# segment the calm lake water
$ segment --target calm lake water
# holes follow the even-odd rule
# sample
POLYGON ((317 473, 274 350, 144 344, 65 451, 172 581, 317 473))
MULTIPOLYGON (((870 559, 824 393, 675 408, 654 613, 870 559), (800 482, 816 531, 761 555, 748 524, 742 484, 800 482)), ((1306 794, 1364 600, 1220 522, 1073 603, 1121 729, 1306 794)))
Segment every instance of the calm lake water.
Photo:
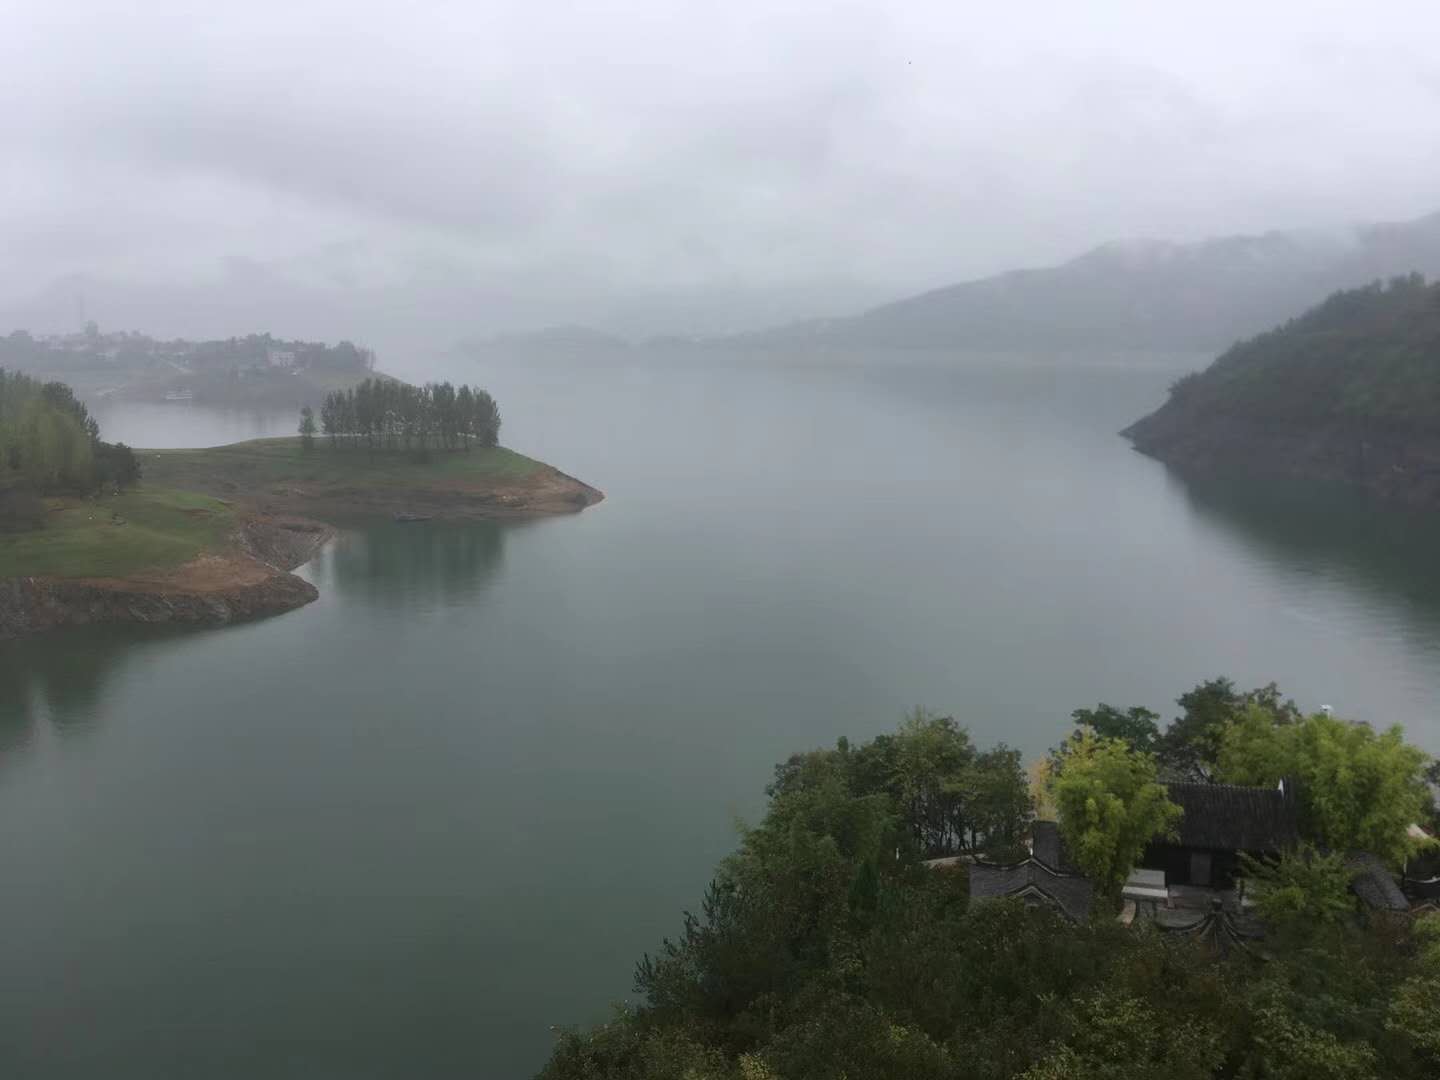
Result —
MULTIPOLYGON (((709 370, 602 366, 484 369, 455 364, 449 375, 484 381, 505 411, 505 441, 605 489, 608 501, 578 516, 510 527, 381 524, 344 535, 303 571, 322 590, 317 604, 262 623, 199 633, 80 632, 0 648, 0 1072, 25 1077, 521 1077, 535 1072, 549 1051, 552 1026, 594 1021, 629 993, 633 961, 677 927, 734 839, 734 818, 758 814, 771 765, 792 751, 886 730, 915 703, 955 713, 984 745, 1002 739, 1035 755, 1062 736, 1070 709, 1102 700, 1169 711, 1177 693, 1219 672, 1250 686, 1274 679, 1306 705, 1408 726, 1414 740, 1440 751, 1440 583, 1436 521, 1329 494, 1187 487, 1112 434, 1156 403, 1188 361, 969 363, 952 370, 912 366, 709 370)), ((222 416, 180 405, 102 409, 106 435, 146 446, 210 443, 293 430, 294 416, 222 416)))

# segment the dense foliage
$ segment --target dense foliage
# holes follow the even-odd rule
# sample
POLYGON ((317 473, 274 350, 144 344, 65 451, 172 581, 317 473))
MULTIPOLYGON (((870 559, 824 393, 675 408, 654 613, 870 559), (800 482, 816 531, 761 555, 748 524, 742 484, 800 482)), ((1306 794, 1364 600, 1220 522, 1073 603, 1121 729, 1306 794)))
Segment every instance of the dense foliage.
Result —
POLYGON ((1245 692, 1238 691, 1228 678, 1216 678, 1200 684, 1177 699, 1182 711, 1155 742, 1157 758, 1163 774, 1170 779, 1204 781, 1215 779, 1221 742, 1228 726, 1249 710, 1258 710, 1278 725, 1298 720, 1302 714, 1294 702, 1283 698, 1275 684, 1245 692))
POLYGON ((328 394, 320 410, 320 428, 333 445, 363 446, 368 449, 410 449, 490 447, 497 445, 501 419, 494 399, 483 389, 462 385, 457 389, 449 381, 415 386, 389 379, 369 378, 353 388, 328 394))
POLYGON ((1240 861, 1259 912, 1271 926, 1289 932, 1309 933, 1336 923, 1354 911, 1349 889, 1353 873, 1346 865, 1346 855, 1341 851, 1324 851, 1307 844, 1272 861, 1241 853, 1240 861))
POLYGON ((1271 787, 1283 779, 1295 782, 1302 830, 1313 843, 1340 850, 1368 850, 1397 867, 1417 850, 1404 829, 1412 821, 1440 826, 1432 789, 1440 784, 1440 766, 1406 741, 1398 725, 1378 732, 1371 726, 1320 713, 1307 716, 1273 684, 1242 692, 1226 677, 1205 681, 1176 699, 1182 711, 1160 733, 1155 714, 1138 706, 1124 710, 1105 704, 1073 713, 1078 729, 1052 753, 1045 772, 1053 775, 1072 744, 1088 733, 1123 743, 1137 751, 1153 750, 1158 780, 1207 781, 1271 787))
POLYGON ((1415 274, 1335 294, 1316 307, 1275 329, 1233 346, 1204 371, 1181 378, 1172 388, 1168 408, 1216 418, 1237 417, 1285 425, 1346 423, 1377 431, 1434 430, 1440 427, 1440 283, 1427 285, 1421 275, 1415 274))
POLYGON ((1088 731, 1101 738, 1120 740, 1134 750, 1152 754, 1157 748, 1161 736, 1157 724, 1160 716, 1150 710, 1137 706, 1122 710, 1105 703, 1101 703, 1094 708, 1075 709, 1071 717, 1077 728, 1077 735, 1088 731))
MULTIPOLYGON (((1319 903, 1324 913, 1300 936, 1275 935, 1264 951, 1221 954, 1187 937, 1122 927, 1106 914, 1076 926, 1049 908, 998 901, 970 904, 964 866, 940 870, 923 865, 923 857, 943 850, 1002 852, 1021 836, 1031 812, 1019 759, 1009 750, 979 751, 955 721, 916 712, 894 734, 792 757, 776 769, 764 820, 743 832, 739 850, 722 863, 696 914, 686 914, 680 935, 638 964, 635 989, 642 999, 599 1027, 561 1035, 543 1080, 883 1080, 1040 1080, 1160 1077, 1189 1080, 1223 1077, 1352 1080, 1432 1077, 1440 1067, 1440 940, 1430 930, 1359 922, 1347 894, 1344 918, 1336 910, 1337 860, 1313 853, 1256 872, 1269 875, 1275 913, 1319 903), (1318 895, 1296 894, 1317 881, 1318 895)), ((1068 742, 1051 784, 1080 786, 1089 761, 1104 760, 1100 789, 1151 793, 1158 765, 1148 752, 1084 725, 1068 742)), ((1180 731, 1204 734, 1203 713, 1224 728, 1260 700, 1286 710, 1273 688, 1245 696, 1224 679, 1192 691, 1180 731)), ((1146 739, 1145 716, 1105 707, 1082 711, 1146 739)), ((1186 756, 1216 768, 1207 750, 1186 756)))
POLYGON ((1428 759, 1419 749, 1406 743, 1399 725, 1377 733, 1370 727, 1323 714, 1282 721, 1258 706, 1249 706, 1225 728, 1218 751, 1219 779, 1231 783, 1270 786, 1285 778, 1296 781, 1302 828, 1317 842, 1336 850, 1367 850, 1398 866, 1416 848, 1405 827, 1425 817, 1430 796, 1423 773, 1428 759))
POLYGON ((18 493, 37 495, 66 492, 83 493, 102 487, 125 487, 139 479, 139 462, 125 445, 102 443, 98 424, 68 387, 58 382, 44 383, 0 367, 0 492, 8 502, 18 493))
POLYGON ((1170 801, 1157 777, 1155 757, 1116 738, 1104 738, 1085 731, 1070 740, 1051 785, 1062 836, 1075 863, 1105 896, 1115 897, 1151 840, 1172 834, 1181 816, 1180 808, 1170 801))

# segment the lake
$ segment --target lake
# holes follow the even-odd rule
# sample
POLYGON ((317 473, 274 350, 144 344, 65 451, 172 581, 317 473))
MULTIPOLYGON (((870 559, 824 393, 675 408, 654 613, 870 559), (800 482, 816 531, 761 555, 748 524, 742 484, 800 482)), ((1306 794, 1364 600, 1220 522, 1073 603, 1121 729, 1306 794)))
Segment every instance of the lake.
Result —
MULTIPOLYGON (((1415 742, 1440 750, 1440 586, 1437 521, 1328 492, 1185 485, 1113 434, 1155 404, 1194 357, 705 368, 656 364, 480 367, 451 360, 446 376, 482 381, 501 402, 505 442, 604 489, 608 500, 578 516, 510 526, 380 525, 344 533, 303 571, 322 591, 315 605, 260 623, 203 632, 80 631, 0 648, 0 1075, 34 1077, 526 1077, 543 1063, 557 1026, 595 1021, 629 993, 632 964, 696 906, 714 863, 733 847, 735 819, 759 815, 771 766, 791 752, 884 731, 917 703, 958 716, 983 746, 1002 739, 1036 756, 1063 736, 1070 710, 1102 700, 1172 713, 1175 695, 1222 672, 1248 687, 1275 679, 1304 705, 1406 726, 1415 742)), ((146 446, 211 443, 294 430, 293 415, 218 415, 188 405, 109 406, 98 413, 107 436, 146 446)))

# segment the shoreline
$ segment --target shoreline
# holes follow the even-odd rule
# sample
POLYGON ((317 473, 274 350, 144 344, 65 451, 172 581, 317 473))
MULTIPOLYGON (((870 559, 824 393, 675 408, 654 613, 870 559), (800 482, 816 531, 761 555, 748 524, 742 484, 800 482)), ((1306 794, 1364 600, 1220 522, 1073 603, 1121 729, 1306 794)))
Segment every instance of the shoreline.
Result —
POLYGON ((234 505, 239 511, 259 516, 299 516, 334 523, 410 514, 457 521, 544 516, 577 512, 604 500, 601 491, 549 465, 499 446, 487 449, 432 451, 428 461, 419 461, 407 451, 381 451, 376 455, 360 449, 327 447, 319 438, 313 450, 302 450, 296 437, 256 440, 200 450, 137 450, 147 483, 206 495, 234 505))
POLYGON ((298 440, 261 440, 203 451, 139 451, 146 473, 141 487, 208 495, 234 512, 234 527, 222 542, 174 565, 114 575, 21 574, 0 578, 0 643, 68 627, 104 624, 171 624, 214 627, 291 611, 319 598, 315 586, 290 572, 310 560, 341 526, 388 518, 445 521, 512 520, 577 513, 604 500, 603 492, 550 466, 505 450, 477 451, 469 461, 447 461, 444 469, 399 462, 400 475, 376 478, 350 468, 363 461, 325 458, 320 449, 298 453, 298 440), (295 478, 273 467, 277 455, 283 466, 297 465, 295 478), (296 456, 285 453, 295 443, 296 456))
POLYGON ((40 575, 0 579, 0 641, 19 639, 63 628, 105 624, 221 626, 293 610, 319 598, 316 586, 289 572, 310 559, 335 533, 329 526, 301 519, 282 520, 255 518, 241 522, 232 552, 205 552, 175 567, 120 577, 60 577, 40 575))
POLYGON ((1338 424, 1303 428, 1259 423, 1240 417, 1198 417, 1164 406, 1119 432, 1136 451, 1158 461, 1182 476, 1248 475, 1347 486, 1394 505, 1429 511, 1440 510, 1440 437, 1426 433, 1383 431, 1338 424))
POLYGON ((534 476, 521 483, 502 483, 491 485, 438 483, 430 486, 401 488, 356 485, 322 486, 301 483, 245 490, 230 479, 192 485, 187 488, 234 504, 241 513, 259 518, 290 517, 317 520, 333 526, 410 515, 428 520, 457 522, 504 519, 514 520, 576 513, 604 500, 604 493, 550 466, 542 465, 534 476))

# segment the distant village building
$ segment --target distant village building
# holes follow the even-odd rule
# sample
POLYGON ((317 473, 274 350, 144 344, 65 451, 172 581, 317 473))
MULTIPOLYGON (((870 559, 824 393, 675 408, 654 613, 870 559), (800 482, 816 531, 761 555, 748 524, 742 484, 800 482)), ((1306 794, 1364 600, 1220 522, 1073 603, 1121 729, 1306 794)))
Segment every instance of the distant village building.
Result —
POLYGON ((283 368, 294 367, 296 363, 296 353, 290 350, 270 349, 267 353, 267 359, 269 367, 278 367, 283 368))

